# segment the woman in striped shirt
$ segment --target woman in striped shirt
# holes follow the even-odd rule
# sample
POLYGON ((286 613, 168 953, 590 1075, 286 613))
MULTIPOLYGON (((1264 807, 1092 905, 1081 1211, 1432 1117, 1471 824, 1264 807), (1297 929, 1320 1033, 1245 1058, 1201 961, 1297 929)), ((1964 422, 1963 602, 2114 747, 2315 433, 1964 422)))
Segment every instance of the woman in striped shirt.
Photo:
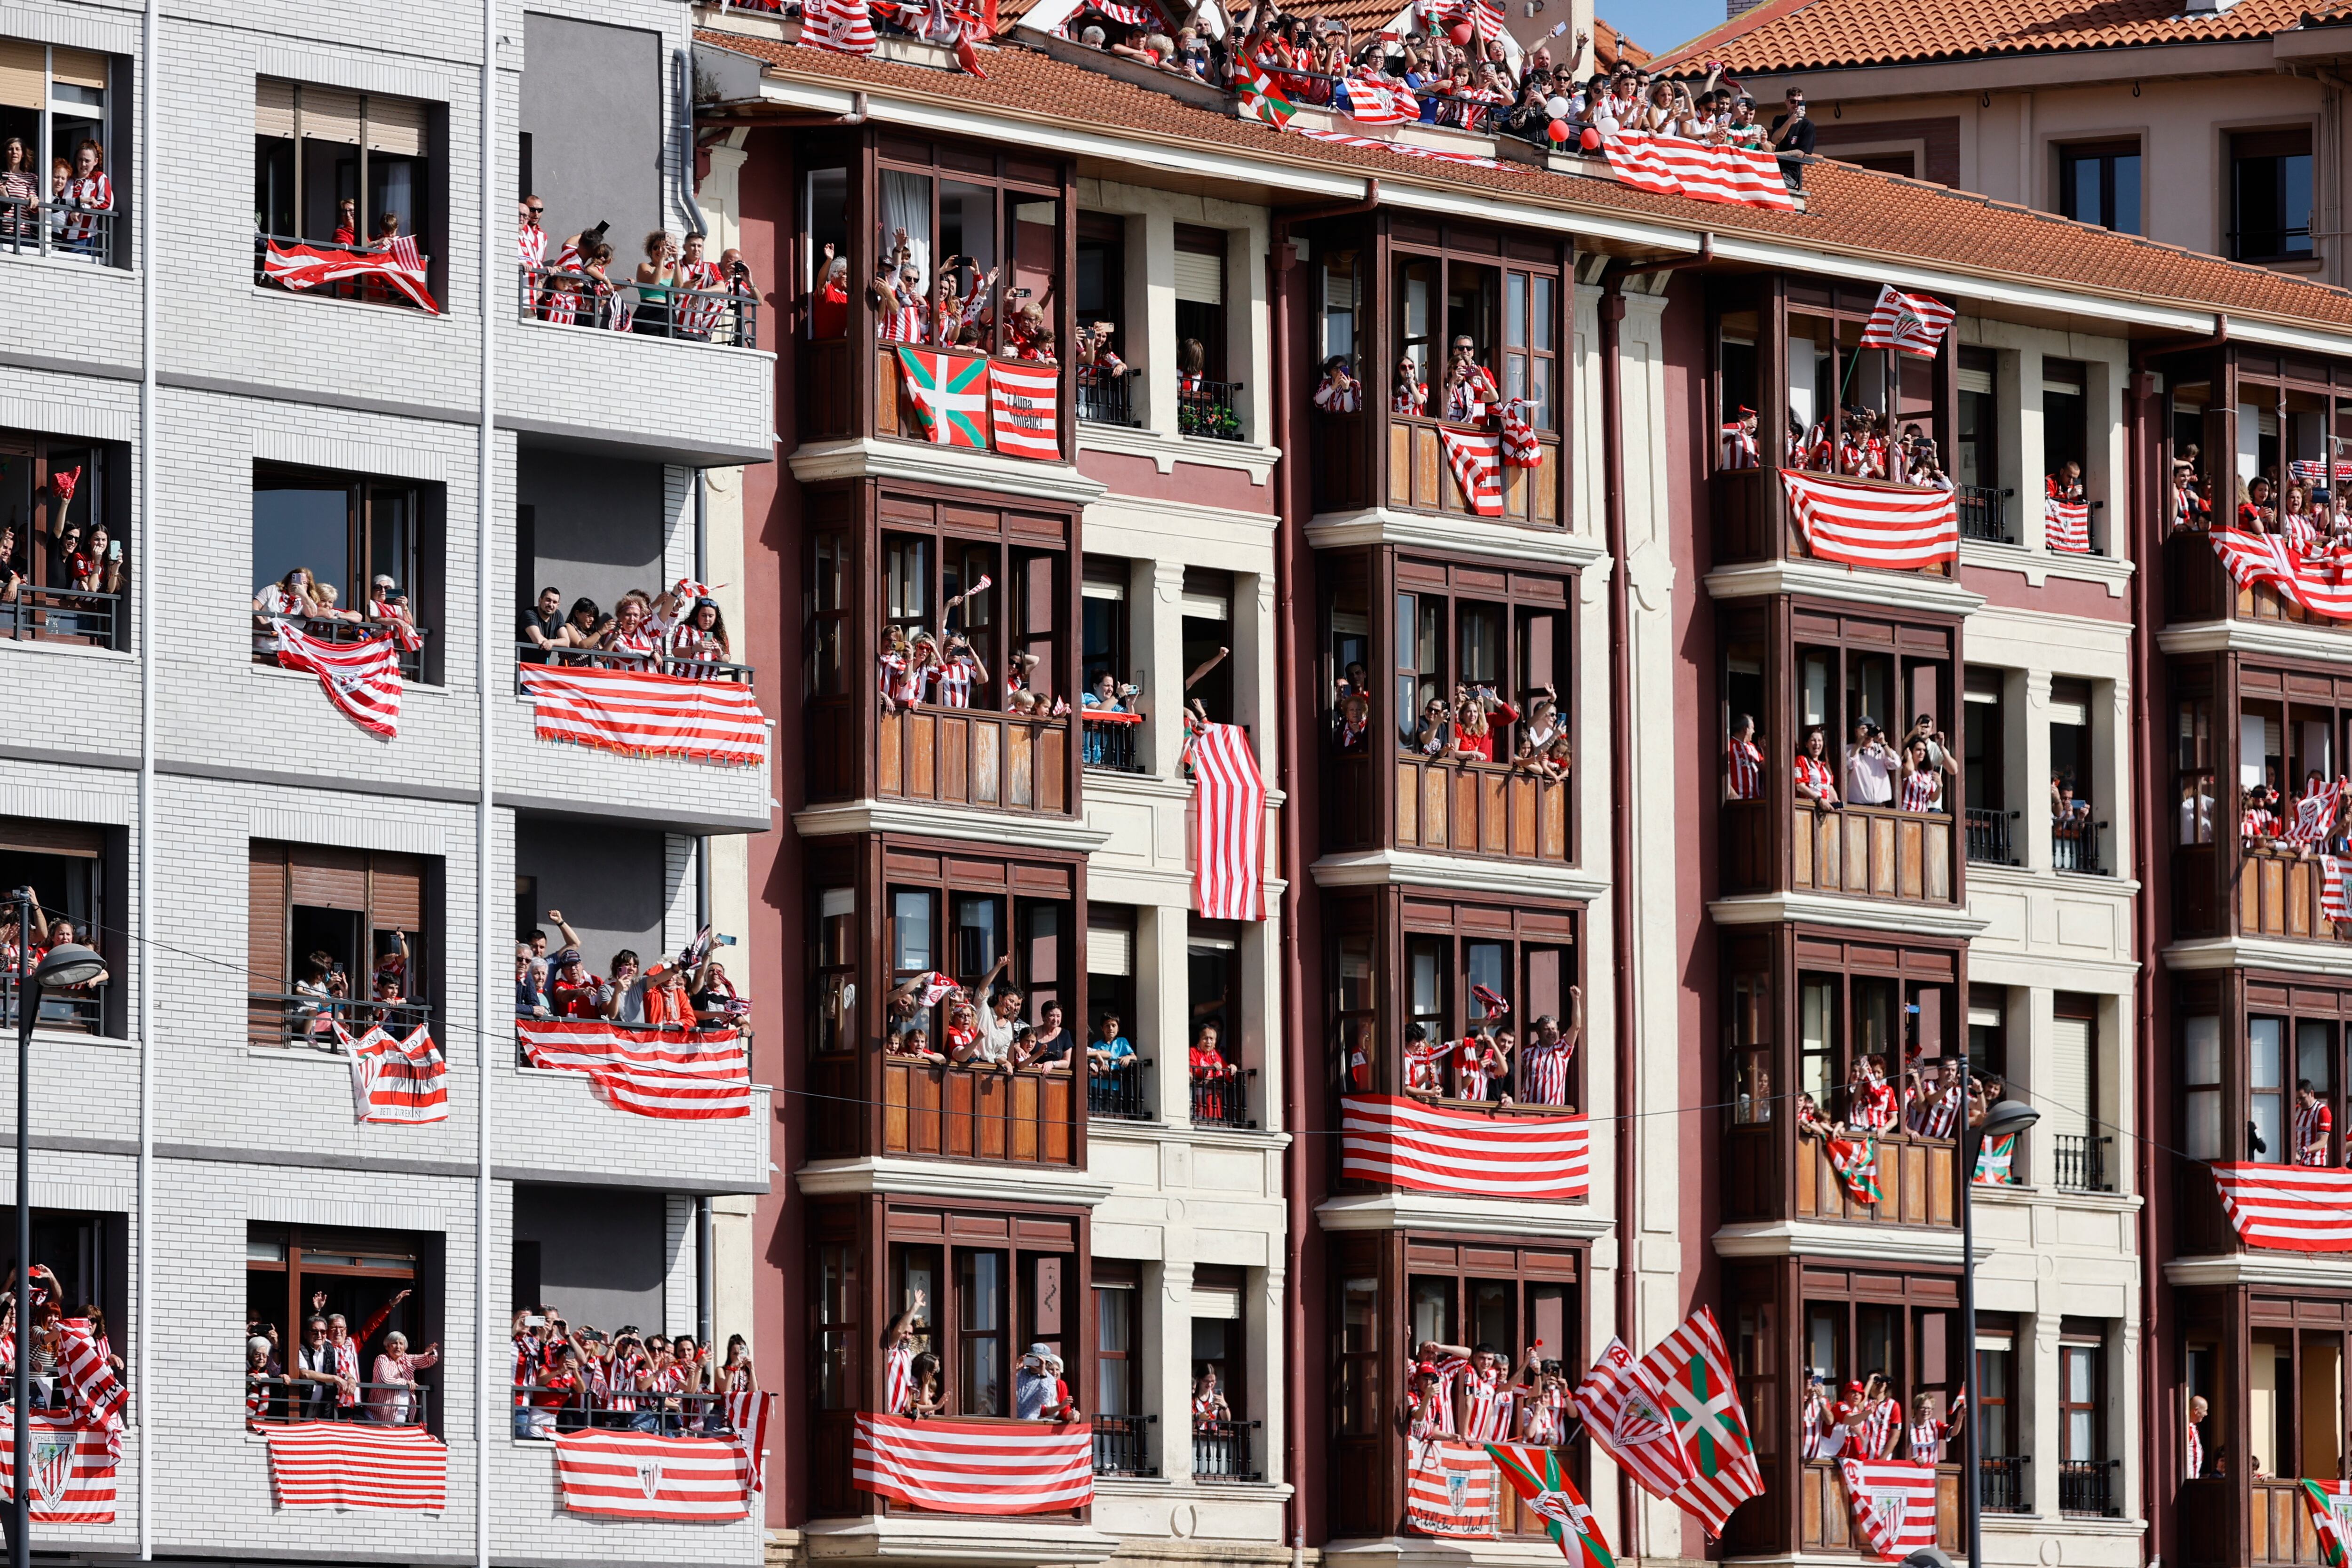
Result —
POLYGON ((1899 809, 1906 813, 1925 814, 1943 811, 1943 780, 1945 769, 1950 766, 1948 753, 1944 769, 1937 766, 1931 759, 1927 738, 1915 735, 1906 745, 1902 763, 1901 785, 1898 797, 1899 809))
POLYGON ((1817 811, 1840 809, 1842 805, 1834 781, 1833 770, 1825 759, 1825 730, 1817 724, 1804 732, 1801 749, 1794 760, 1795 789, 1798 796, 1812 802, 1817 811))

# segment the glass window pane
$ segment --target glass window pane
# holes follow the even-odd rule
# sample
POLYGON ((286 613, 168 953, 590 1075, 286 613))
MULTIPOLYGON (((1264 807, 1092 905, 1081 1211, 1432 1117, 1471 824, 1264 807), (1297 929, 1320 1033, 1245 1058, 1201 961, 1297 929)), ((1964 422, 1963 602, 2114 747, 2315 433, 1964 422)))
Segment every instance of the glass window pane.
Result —
POLYGON ((2274 1090, 2282 1087, 2282 1065, 2284 1024, 2283 1020, 2272 1017, 2256 1017, 2249 1020, 2250 1087, 2256 1090, 2274 1090))
POLYGON ((1533 424, 1537 429, 1549 430, 1555 428, 1555 375, 1557 362, 1549 358, 1540 358, 1533 362, 1529 396, 1534 405, 1533 424))
POLYGON ((1533 308, 1530 345, 1540 352, 1556 350, 1554 325, 1554 300, 1557 280, 1549 277, 1538 277, 1533 279, 1533 308))
POLYGON ((1528 274, 1514 272, 1508 274, 1506 293, 1506 346, 1525 348, 1528 342, 1528 274))
POLYGON ((2072 205, 2068 216, 2085 223, 2098 223, 2104 220, 2101 200, 2101 163, 2096 157, 2070 160, 2071 181, 2068 194, 2072 205))
POLYGON ((2324 1095, 2332 1088, 2333 1026, 2318 1020, 2301 1020, 2296 1025, 2295 1075, 2297 1081, 2310 1081, 2315 1091, 2324 1095))
MULTIPOLYGON (((1472 942, 1466 949, 1465 980, 1473 987, 1482 986, 1508 1001, 1510 994, 1504 945, 1496 942, 1472 942)), ((1474 1024, 1485 1016, 1485 1005, 1473 1000, 1470 1004, 1474 1024)))
POLYGON ((932 910, 936 895, 927 891, 900 889, 892 894, 894 952, 893 967, 904 974, 934 969, 932 910))
POLYGON ((2201 1016, 2186 1019, 2186 1082, 2196 1085, 2218 1084, 2221 1077, 2220 1048, 2220 1020, 2218 1016, 2201 1016))
POLYGON ((254 592, 282 578, 297 567, 307 570, 314 582, 334 584, 349 603, 351 487, 341 484, 311 486, 257 485, 253 495, 253 550, 254 592))
POLYGON ((1415 668, 1414 657, 1417 649, 1416 632, 1418 623, 1417 595, 1401 594, 1397 597, 1397 620, 1396 632, 1398 666, 1402 669, 1415 668))
POLYGON ((2113 159, 2115 196, 2110 226, 2120 233, 2141 234, 2141 156, 2136 153, 2116 156, 2113 159))
POLYGON ((2218 1160, 2221 1153, 2221 1098, 2218 1090, 2199 1090, 2186 1096, 2188 1152, 2190 1158, 2204 1161, 2218 1160))
POLYGON ((959 1254, 958 1294, 962 1357, 962 1414, 997 1415, 1004 1415, 1001 1380, 1004 1320, 1003 1254, 985 1251, 963 1251, 959 1254))

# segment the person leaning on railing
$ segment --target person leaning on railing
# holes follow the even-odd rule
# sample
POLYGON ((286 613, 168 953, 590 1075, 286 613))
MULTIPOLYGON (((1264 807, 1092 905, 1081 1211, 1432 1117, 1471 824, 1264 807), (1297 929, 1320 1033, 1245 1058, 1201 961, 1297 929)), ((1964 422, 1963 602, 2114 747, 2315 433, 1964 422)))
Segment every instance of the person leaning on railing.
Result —
POLYGON ((412 1413, 422 1414, 414 1392, 417 1386, 415 1373, 436 1365, 440 1358, 437 1343, 428 1346, 424 1352, 411 1354, 405 1333, 396 1331, 385 1335, 383 1352, 375 1358, 373 1384, 367 1395, 369 1418, 379 1425, 411 1425, 412 1413))

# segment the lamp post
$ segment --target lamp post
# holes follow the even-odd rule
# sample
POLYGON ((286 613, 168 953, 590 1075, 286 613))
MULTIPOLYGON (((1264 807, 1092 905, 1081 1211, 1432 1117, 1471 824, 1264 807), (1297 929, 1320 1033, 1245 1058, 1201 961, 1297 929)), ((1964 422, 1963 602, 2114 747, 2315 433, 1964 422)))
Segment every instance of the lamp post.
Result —
MULTIPOLYGON (((1960 1142, 1959 1203, 1963 1237, 1963 1271, 1961 1284, 1963 1388, 1975 1373, 1976 1336, 1975 1271, 1971 1193, 1978 1153, 1985 1140, 2010 1137, 2040 1121, 2039 1110, 2022 1101, 2002 1100, 1990 1109, 1981 1126, 1965 1128, 1960 1142)), ((1980 1447, 1982 1388, 1978 1389, 1979 1408, 1964 1420, 1964 1517, 1969 1568, 1983 1568, 1980 1538, 1980 1447)))
POLYGON ((50 949, 36 968, 30 961, 35 939, 30 926, 37 905, 29 887, 14 890, 19 949, 14 996, 17 1049, 15 1194, 16 1278, 16 1345, 10 1392, 13 1413, 13 1497, 5 1519, 10 1568, 29 1568, 29 1478, 31 1473, 30 1366, 33 1333, 29 1172, 29 1055, 41 994, 47 991, 100 984, 108 977, 103 958, 93 950, 69 942, 50 949))

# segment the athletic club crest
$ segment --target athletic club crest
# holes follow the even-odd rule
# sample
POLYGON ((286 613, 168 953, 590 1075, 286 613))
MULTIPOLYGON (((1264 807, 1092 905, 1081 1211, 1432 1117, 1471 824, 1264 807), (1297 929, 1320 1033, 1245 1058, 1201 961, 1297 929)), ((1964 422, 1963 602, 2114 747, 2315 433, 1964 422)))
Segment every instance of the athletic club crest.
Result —
POLYGON ((1470 1478, 1466 1472, 1449 1469, 1444 1478, 1449 1508, 1456 1514, 1465 1511, 1469 1492, 1470 1478))
POLYGON ((659 1493, 663 1479, 663 1464, 659 1457, 645 1456, 636 1458, 635 1462, 635 1472, 643 1497, 649 1501, 655 1500, 659 1493))
POLYGON ((1900 1489, 1874 1489, 1866 1493, 1870 1509, 1879 1521, 1887 1539, 1899 1541, 1903 1536, 1910 1500, 1907 1493, 1900 1489))
POLYGON ((52 1508, 59 1504, 65 1496, 72 1474, 75 1447, 74 1440, 68 1436, 64 1438, 37 1437, 33 1444, 33 1497, 38 1503, 52 1508))

